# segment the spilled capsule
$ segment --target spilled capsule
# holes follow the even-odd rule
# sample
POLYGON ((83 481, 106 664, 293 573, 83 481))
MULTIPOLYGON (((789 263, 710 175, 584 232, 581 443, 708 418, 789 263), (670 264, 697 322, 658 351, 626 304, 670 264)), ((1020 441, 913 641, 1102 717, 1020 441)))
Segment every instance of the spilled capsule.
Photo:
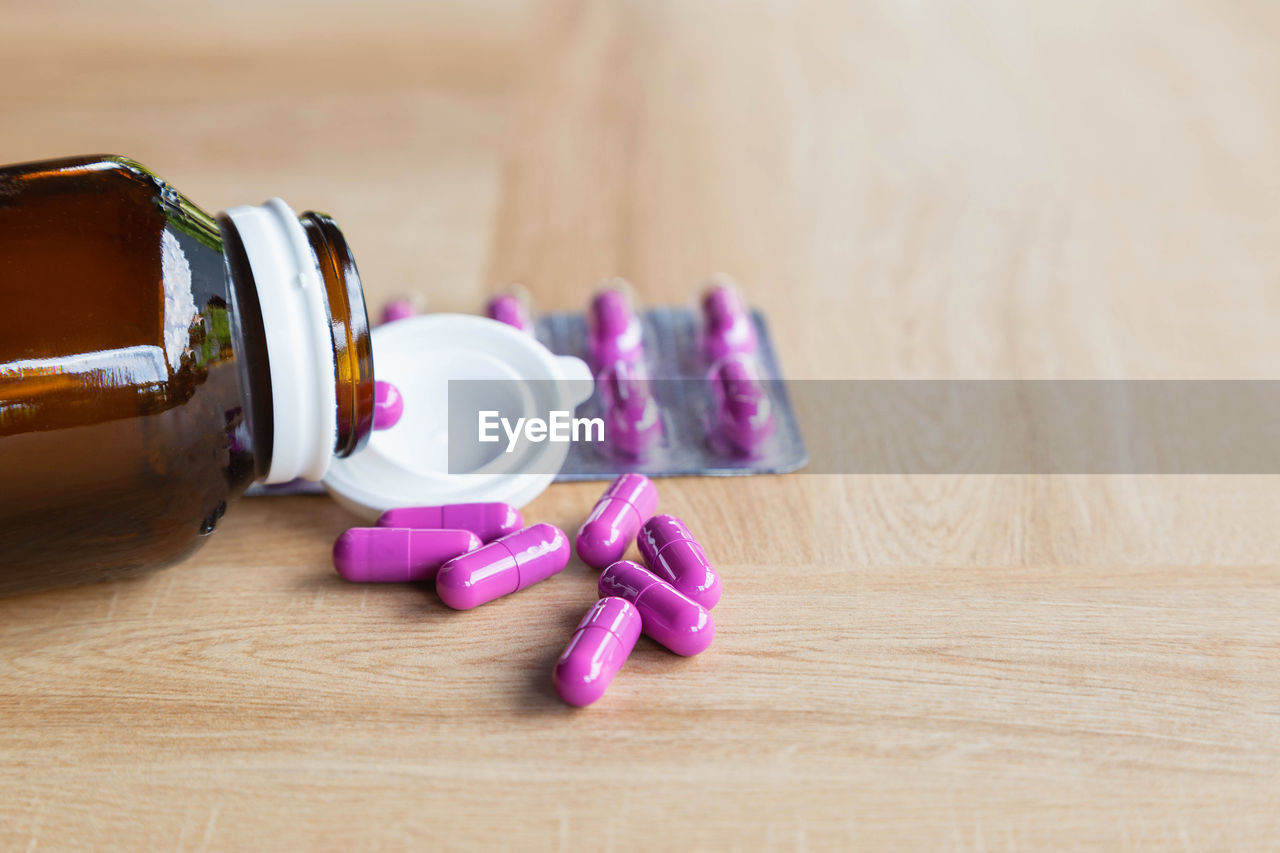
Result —
POLYGON ((721 583, 718 575, 707 558, 703 549, 681 520, 671 515, 657 515, 645 522, 637 538, 637 545, 650 571, 708 610, 714 608, 721 596, 721 583))
POLYGON ((553 685, 559 696, 569 705, 582 706, 591 704, 600 699, 632 651, 641 633, 641 615, 634 605, 621 597, 605 597, 596 601, 579 624, 565 650, 553 668, 553 685))
POLYGON ((575 541, 578 556, 585 564, 601 570, 621 558, 644 521, 656 511, 658 500, 657 488, 647 476, 635 473, 627 473, 616 478, 607 488, 578 532, 575 541))
POLYGON ((339 536, 334 545, 333 558, 335 569, 344 579, 355 582, 400 583, 430 580, 445 562, 482 546, 480 539, 471 531, 446 529, 420 530, 401 528, 373 527, 349 529, 339 536))
POLYGON ((673 652, 686 656, 696 655, 708 648, 714 638, 714 623, 710 613, 702 606, 639 564, 629 560, 620 560, 604 570, 597 583, 600 596, 617 596, 632 602, 641 614, 644 633, 673 652))
POLYGON ((403 399, 397 387, 393 384, 381 381, 375 381, 375 400, 373 429, 378 430, 389 429, 398 423, 403 414, 403 399))
POLYGON ((461 610, 470 609, 530 586, 563 570, 569 560, 570 550, 568 539, 563 531, 551 524, 541 523, 495 540, 484 546, 446 562, 436 574, 436 591, 443 602, 451 608, 461 610))
POLYGON ((486 502, 398 508, 389 509, 381 515, 375 524, 381 527, 401 527, 421 529, 434 529, 441 528, 469 530, 486 542, 517 531, 523 527, 523 518, 518 510, 504 502, 486 502))

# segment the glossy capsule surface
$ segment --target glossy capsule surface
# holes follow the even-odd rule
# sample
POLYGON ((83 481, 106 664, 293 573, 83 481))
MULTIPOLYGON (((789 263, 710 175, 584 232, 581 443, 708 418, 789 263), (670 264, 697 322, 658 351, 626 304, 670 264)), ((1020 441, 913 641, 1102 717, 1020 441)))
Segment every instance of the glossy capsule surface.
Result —
POLYGON ((596 601, 579 624, 566 648, 554 666, 553 684, 559 696, 569 705, 586 706, 600 699, 633 649, 640 635, 642 619, 638 609, 628 601, 619 597, 606 597, 596 601))
POLYGON ((480 548, 453 559, 443 565, 436 575, 436 591, 443 602, 451 608, 462 610, 470 609, 532 585, 561 571, 569 561, 570 549, 567 535, 553 524, 540 523, 500 538, 480 548))
POLYGON ((681 520, 671 515, 657 515, 645 522, 637 538, 637 545, 650 571, 708 610, 717 604, 721 596, 721 583, 718 575, 707 558, 703 549, 681 520))
POLYGON ((646 519, 653 515, 658 505, 658 495, 656 487, 649 478, 641 474, 627 473, 616 478, 607 488, 578 532, 575 541, 578 556, 585 564, 601 570, 621 558, 646 519))
POLYGON ((606 568, 598 580, 598 591, 601 596, 617 596, 632 602, 641 614, 644 633, 673 652, 686 656, 696 655, 708 648, 714 638, 714 622, 708 610, 639 564, 623 559, 606 568))
POLYGON ((349 529, 339 536, 334 545, 333 558, 335 569, 344 579, 355 582, 398 583, 430 580, 443 563, 458 556, 481 547, 482 543, 474 533, 464 530, 418 530, 402 528, 373 527, 349 529))
POLYGON ((403 399, 397 387, 393 384, 377 380, 375 384, 375 401, 373 429, 378 430, 384 430, 393 427, 400 419, 403 413, 403 399))
POLYGON ((771 397, 761 381, 754 360, 747 356, 737 355, 721 360, 712 369, 710 378, 713 401, 713 429, 717 440, 724 443, 736 454, 748 456, 756 454, 774 432, 776 427, 771 397))
POLYGON ((751 354, 756 351, 757 343, 756 335, 750 312, 738 289, 726 277, 716 277, 705 287, 701 300, 702 322, 701 344, 707 363, 712 363, 732 354, 751 354))
POLYGON ((598 371, 617 361, 636 362, 643 357, 641 324, 633 308, 630 296, 623 286, 606 285, 599 290, 590 303, 587 314, 588 336, 588 356, 593 368, 598 371))
POLYGON ((401 527, 425 529, 447 528, 468 530, 476 534, 482 541, 487 542, 520 530, 523 526, 523 519, 520 511, 503 502, 487 502, 415 507, 393 508, 383 513, 375 523, 380 527, 401 527))

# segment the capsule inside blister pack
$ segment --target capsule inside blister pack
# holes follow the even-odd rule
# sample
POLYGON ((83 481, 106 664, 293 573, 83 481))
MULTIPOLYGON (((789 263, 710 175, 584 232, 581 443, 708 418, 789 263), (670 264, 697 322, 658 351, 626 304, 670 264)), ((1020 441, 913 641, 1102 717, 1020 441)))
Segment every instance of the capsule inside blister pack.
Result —
POLYGON ((486 304, 485 312, 488 317, 530 334, 534 333, 534 323, 530 297, 527 290, 519 284, 513 284, 504 291, 493 296, 486 304))
POLYGON ((712 406, 709 429, 712 442, 727 449, 734 455, 754 456, 761 450, 776 428, 772 400, 760 376, 759 367, 751 356, 735 354, 719 360, 711 369, 708 377, 711 388, 712 406))
POLYGON ((756 335, 750 311, 740 289, 731 278, 723 274, 717 274, 703 282, 699 303, 701 318, 699 344, 706 363, 713 364, 728 356, 736 354, 754 355, 757 347, 756 335))
POLYGON ((591 366, 597 372, 616 362, 637 363, 643 359, 642 327, 635 310, 631 286, 622 278, 613 278, 602 281, 595 292, 587 311, 587 352, 591 366))
POLYGON ((661 439, 663 432, 661 412, 653 393, 643 362, 616 361, 604 369, 596 379, 600 388, 605 420, 605 432, 610 448, 619 455, 632 458, 644 458, 661 439))
POLYGON ((380 318, 381 325, 408 318, 421 313, 425 310, 426 300, 421 294, 412 294, 393 298, 384 304, 380 318))

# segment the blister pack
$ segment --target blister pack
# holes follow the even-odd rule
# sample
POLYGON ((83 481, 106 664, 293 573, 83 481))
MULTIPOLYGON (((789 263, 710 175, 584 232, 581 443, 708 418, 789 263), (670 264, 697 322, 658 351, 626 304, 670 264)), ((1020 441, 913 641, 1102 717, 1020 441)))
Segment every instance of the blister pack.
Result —
POLYGON ((587 315, 565 313, 540 317, 535 326, 537 338, 554 353, 581 356, 598 371, 595 393, 578 411, 578 415, 604 420, 604 442, 574 442, 557 481, 609 479, 629 470, 655 477, 682 476, 727 476, 791 472, 804 467, 808 458, 764 316, 756 310, 745 313, 755 340, 754 352, 728 353, 715 364, 708 359, 701 319, 693 309, 671 306, 638 311, 642 345, 636 360, 601 364, 592 358, 592 329, 587 315))

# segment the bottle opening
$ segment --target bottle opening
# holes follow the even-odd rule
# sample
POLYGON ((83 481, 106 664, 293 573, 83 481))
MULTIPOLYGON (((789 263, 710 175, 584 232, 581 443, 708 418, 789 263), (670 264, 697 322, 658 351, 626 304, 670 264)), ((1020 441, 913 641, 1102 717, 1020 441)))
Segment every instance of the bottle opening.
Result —
POLYGON ((367 442, 373 426, 375 388, 369 320, 359 273, 346 239, 332 219, 325 213, 306 212, 299 218, 314 254, 326 295, 330 336, 335 366, 335 391, 337 410, 337 435, 333 450, 335 456, 345 458, 363 447, 367 442))
POLYGON ((299 217, 279 198, 261 205, 232 208, 224 213, 247 258, 261 311, 271 382, 272 438, 271 461, 265 483, 280 483, 301 477, 313 480, 323 479, 332 458, 351 455, 366 443, 372 429, 374 406, 374 377, 368 318, 358 272, 346 240, 329 216, 312 212, 299 217))

